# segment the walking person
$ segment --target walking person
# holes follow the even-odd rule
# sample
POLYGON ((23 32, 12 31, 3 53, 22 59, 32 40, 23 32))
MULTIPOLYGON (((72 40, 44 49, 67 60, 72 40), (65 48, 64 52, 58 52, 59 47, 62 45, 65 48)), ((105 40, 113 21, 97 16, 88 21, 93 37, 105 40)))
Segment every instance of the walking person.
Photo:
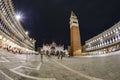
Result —
POLYGON ((57 53, 58 59, 59 59, 61 55, 59 51, 57 53))
POLYGON ((61 53, 61 61, 63 57, 64 56, 64 52, 62 50, 61 53))
POLYGON ((45 52, 45 51, 41 49, 40 52, 41 61, 43 64, 43 56, 45 52))
POLYGON ((61 59, 61 61, 64 55, 63 51, 60 51, 58 54, 58 59, 61 59))
POLYGON ((51 52, 49 52, 48 55, 49 59, 51 56, 51 52))
POLYGON ((42 50, 40 54, 41 56, 41 61, 43 64, 43 54, 44 54, 42 50))
POLYGON ((47 57, 49 55, 49 51, 47 49, 46 53, 47 57))

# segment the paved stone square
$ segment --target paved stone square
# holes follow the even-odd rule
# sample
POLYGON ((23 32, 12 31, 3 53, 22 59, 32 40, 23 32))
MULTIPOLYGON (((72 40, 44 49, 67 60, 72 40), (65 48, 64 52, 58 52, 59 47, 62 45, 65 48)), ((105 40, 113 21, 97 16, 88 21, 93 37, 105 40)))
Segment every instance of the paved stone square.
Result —
POLYGON ((0 80, 120 80, 120 52, 113 53, 114 55, 97 56, 91 57, 93 56, 79 57, 64 57, 61 61, 59 58, 58 60, 56 56, 49 57, 45 56, 43 58, 43 62, 41 62, 40 55, 29 55, 21 54, 23 55, 17 54, 13 54, 13 53, 2 50, 0 52, 0 80))

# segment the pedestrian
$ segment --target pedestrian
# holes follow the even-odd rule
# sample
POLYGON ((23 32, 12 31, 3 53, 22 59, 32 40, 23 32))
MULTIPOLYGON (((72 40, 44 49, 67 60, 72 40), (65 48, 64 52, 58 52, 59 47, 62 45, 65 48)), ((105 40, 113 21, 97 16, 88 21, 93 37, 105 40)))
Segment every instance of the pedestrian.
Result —
POLYGON ((43 62, 43 51, 41 51, 41 62, 43 62))
POLYGON ((63 51, 61 51, 61 61, 64 55, 63 51))
POLYGON ((58 56, 57 54, 58 58, 59 59, 61 55, 61 54, 58 50, 58 56))
POLYGON ((49 52, 47 49, 46 54, 48 57, 49 52))
POLYGON ((51 56, 51 52, 49 50, 48 55, 49 59, 51 56))
POLYGON ((60 51, 58 54, 58 59, 61 59, 61 61, 64 55, 63 51, 60 51))

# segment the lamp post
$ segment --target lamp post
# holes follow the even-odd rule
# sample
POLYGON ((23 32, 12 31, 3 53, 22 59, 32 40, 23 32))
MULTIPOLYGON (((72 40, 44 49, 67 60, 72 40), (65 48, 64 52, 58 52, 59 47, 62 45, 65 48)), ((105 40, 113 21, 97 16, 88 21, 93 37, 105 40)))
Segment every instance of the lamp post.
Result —
POLYGON ((23 17, 23 15, 19 12, 20 13, 16 13, 15 16, 15 17, 17 21, 21 21, 23 17))
POLYGON ((30 32, 26 31, 25 34, 28 35, 29 33, 30 32))

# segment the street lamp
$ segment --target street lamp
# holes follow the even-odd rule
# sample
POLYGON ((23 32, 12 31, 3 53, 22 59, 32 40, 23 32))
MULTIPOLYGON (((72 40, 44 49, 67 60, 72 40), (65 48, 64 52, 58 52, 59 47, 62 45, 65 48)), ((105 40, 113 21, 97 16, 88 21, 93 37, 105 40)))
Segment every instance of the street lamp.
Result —
POLYGON ((0 39, 2 39, 2 35, 0 35, 0 39))
POLYGON ((28 35, 29 33, 30 32, 26 31, 25 34, 28 35))
POLYGON ((7 39, 5 38, 3 38, 4 43, 7 39))
POLYGON ((23 17, 21 13, 19 12, 20 13, 16 13, 15 16, 16 20, 20 21, 23 17))

